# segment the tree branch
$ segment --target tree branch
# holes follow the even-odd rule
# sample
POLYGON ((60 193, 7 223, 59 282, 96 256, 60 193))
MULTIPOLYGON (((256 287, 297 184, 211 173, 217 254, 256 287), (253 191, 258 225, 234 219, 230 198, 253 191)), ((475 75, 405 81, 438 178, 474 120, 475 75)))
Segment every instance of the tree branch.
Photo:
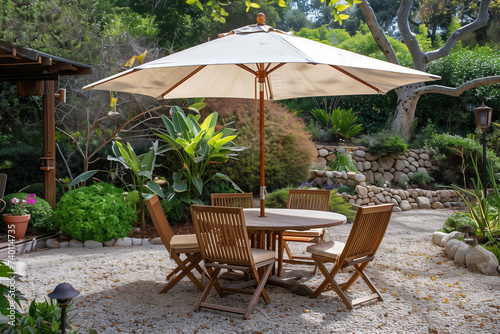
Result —
POLYGON ((371 33, 380 49, 383 53, 388 62, 400 65, 395 53, 391 45, 386 36, 382 30, 379 25, 375 14, 373 10, 367 0, 362 0, 359 6, 364 16, 371 33))
POLYGON ((438 85, 430 85, 419 88, 415 91, 415 96, 419 96, 430 93, 434 93, 457 97, 466 91, 474 88, 491 84, 500 84, 500 76, 491 76, 477 79, 471 80, 465 83, 458 87, 454 88, 438 85))
POLYGON ((409 25, 409 18, 410 10, 412 6, 413 0, 402 0, 399 8, 397 14, 397 18, 398 26, 402 36, 404 42, 408 48, 413 60, 414 69, 425 71, 425 68, 428 61, 427 56, 424 52, 422 52, 418 41, 415 35, 411 31, 409 25))
POLYGON ((474 21, 454 31, 449 37, 445 43, 442 47, 436 50, 430 51, 426 53, 427 57, 427 62, 447 56, 451 51, 453 47, 459 39, 465 35, 474 31, 486 25, 489 17, 488 9, 492 0, 482 0, 479 5, 478 14, 474 21))

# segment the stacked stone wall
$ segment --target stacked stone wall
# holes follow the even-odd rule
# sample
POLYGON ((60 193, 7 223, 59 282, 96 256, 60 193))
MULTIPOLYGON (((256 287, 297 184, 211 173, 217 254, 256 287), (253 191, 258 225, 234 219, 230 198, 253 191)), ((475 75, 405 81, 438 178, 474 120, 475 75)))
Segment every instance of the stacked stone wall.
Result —
POLYGON ((409 180, 413 179, 415 173, 424 173, 431 176, 431 182, 435 182, 432 176, 438 169, 437 162, 433 158, 434 154, 433 150, 411 149, 399 156, 390 154, 380 155, 371 154, 366 147, 344 147, 317 145, 318 155, 314 166, 322 166, 335 159, 335 153, 349 154, 356 163, 359 173, 330 171, 316 169, 311 171, 309 182, 314 186, 320 187, 337 186, 341 184, 355 187, 355 195, 350 195, 346 193, 341 194, 345 200, 354 205, 361 206, 368 206, 389 203, 395 204, 394 211, 406 211, 414 209, 433 209, 457 207, 463 207, 466 205, 455 190, 446 190, 402 189, 396 189, 374 186, 377 182, 383 179, 397 184, 402 175, 406 175, 409 180))
POLYGON ((435 151, 423 149, 409 149, 403 154, 398 156, 391 154, 376 155, 369 152, 367 147, 358 146, 352 147, 342 147, 323 145, 315 145, 318 151, 318 155, 315 161, 315 165, 319 169, 324 169, 328 163, 335 160, 336 152, 344 154, 349 154, 356 163, 358 171, 365 175, 367 184, 375 184, 382 179, 391 182, 397 183, 402 175, 406 175, 409 180, 413 180, 414 173, 424 173, 431 176, 431 182, 435 181, 432 177, 439 169, 437 162, 433 157, 435 151))

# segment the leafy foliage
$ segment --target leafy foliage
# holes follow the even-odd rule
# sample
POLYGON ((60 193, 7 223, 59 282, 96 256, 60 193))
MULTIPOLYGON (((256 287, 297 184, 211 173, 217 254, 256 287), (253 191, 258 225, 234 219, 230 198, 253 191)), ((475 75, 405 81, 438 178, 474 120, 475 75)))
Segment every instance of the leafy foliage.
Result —
POLYGON ((356 172, 358 171, 356 164, 356 162, 347 154, 340 154, 339 152, 335 152, 335 156, 336 156, 335 160, 332 161, 327 164, 327 166, 332 169, 330 170, 342 172, 343 171, 347 172, 351 171, 356 172))
POLYGON ((469 214, 462 212, 456 212, 449 216, 446 220, 444 225, 442 231, 446 233, 450 233, 454 231, 458 231, 469 230, 474 231, 477 229, 477 225, 474 220, 469 214))
POLYGON ((123 198, 123 190, 112 185, 104 183, 99 183, 94 185, 78 188, 70 191, 63 196, 57 205, 54 215, 55 225, 60 228, 62 233, 80 241, 93 240, 101 242, 125 237, 132 231, 132 226, 135 216, 132 206, 125 202, 123 198))
POLYGON ((400 155, 407 151, 407 145, 404 138, 397 133, 393 133, 386 131, 382 131, 376 134, 368 135, 362 135, 362 140, 358 141, 367 146, 370 152, 376 154, 393 153, 391 154, 400 155))
MULTIPOLYGON (((464 138, 459 136, 446 134, 434 134, 433 136, 428 138, 425 142, 426 147, 435 151, 435 157, 439 164, 448 168, 453 168, 462 174, 462 184, 466 183, 475 173, 473 169, 473 159, 478 159, 482 163, 482 146, 477 139, 472 137, 464 138)), ((487 149, 487 160, 492 162, 493 170, 497 173, 500 168, 500 160, 491 150, 487 149)))
POLYGON ((426 173, 423 173, 417 172, 413 174, 413 178, 412 181, 417 184, 421 186, 426 184, 430 182, 431 181, 431 177, 426 173))
MULTIPOLYGON (((29 224, 34 227, 37 231, 41 232, 45 232, 53 230, 53 224, 54 220, 53 215, 53 211, 49 203, 41 198, 36 197, 35 203, 29 206, 29 211, 31 216, 29 224)), ((9 203, 11 199, 15 197, 19 199, 27 199, 29 195, 28 193, 11 193, 13 194, 5 195, 4 200, 9 203)))

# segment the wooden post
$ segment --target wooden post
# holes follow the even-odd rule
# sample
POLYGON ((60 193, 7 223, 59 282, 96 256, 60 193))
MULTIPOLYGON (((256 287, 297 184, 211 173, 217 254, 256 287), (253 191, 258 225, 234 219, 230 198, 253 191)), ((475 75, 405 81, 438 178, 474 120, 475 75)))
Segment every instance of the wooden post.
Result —
POLYGON ((53 80, 45 81, 45 86, 43 98, 43 142, 44 146, 43 149, 42 166, 40 169, 44 171, 44 181, 45 189, 44 193, 45 199, 53 209, 55 209, 56 203, 56 173, 55 168, 56 164, 55 159, 55 110, 55 85, 53 80))

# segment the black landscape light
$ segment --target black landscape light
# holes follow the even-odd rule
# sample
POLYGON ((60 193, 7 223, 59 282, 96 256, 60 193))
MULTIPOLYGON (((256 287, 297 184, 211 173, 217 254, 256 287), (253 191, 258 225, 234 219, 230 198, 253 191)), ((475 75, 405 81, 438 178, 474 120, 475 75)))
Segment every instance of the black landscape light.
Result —
POLYGON ((50 294, 49 292, 48 297, 52 299, 56 299, 61 309, 61 333, 65 333, 66 321, 66 309, 72 299, 80 294, 80 292, 72 287, 69 283, 60 283, 50 294))
POLYGON ((483 193, 485 199, 487 194, 486 171, 486 132, 487 128, 491 126, 492 117, 492 113, 493 109, 487 106, 482 102, 481 106, 474 109, 476 124, 483 132, 482 140, 483 144, 483 193))

